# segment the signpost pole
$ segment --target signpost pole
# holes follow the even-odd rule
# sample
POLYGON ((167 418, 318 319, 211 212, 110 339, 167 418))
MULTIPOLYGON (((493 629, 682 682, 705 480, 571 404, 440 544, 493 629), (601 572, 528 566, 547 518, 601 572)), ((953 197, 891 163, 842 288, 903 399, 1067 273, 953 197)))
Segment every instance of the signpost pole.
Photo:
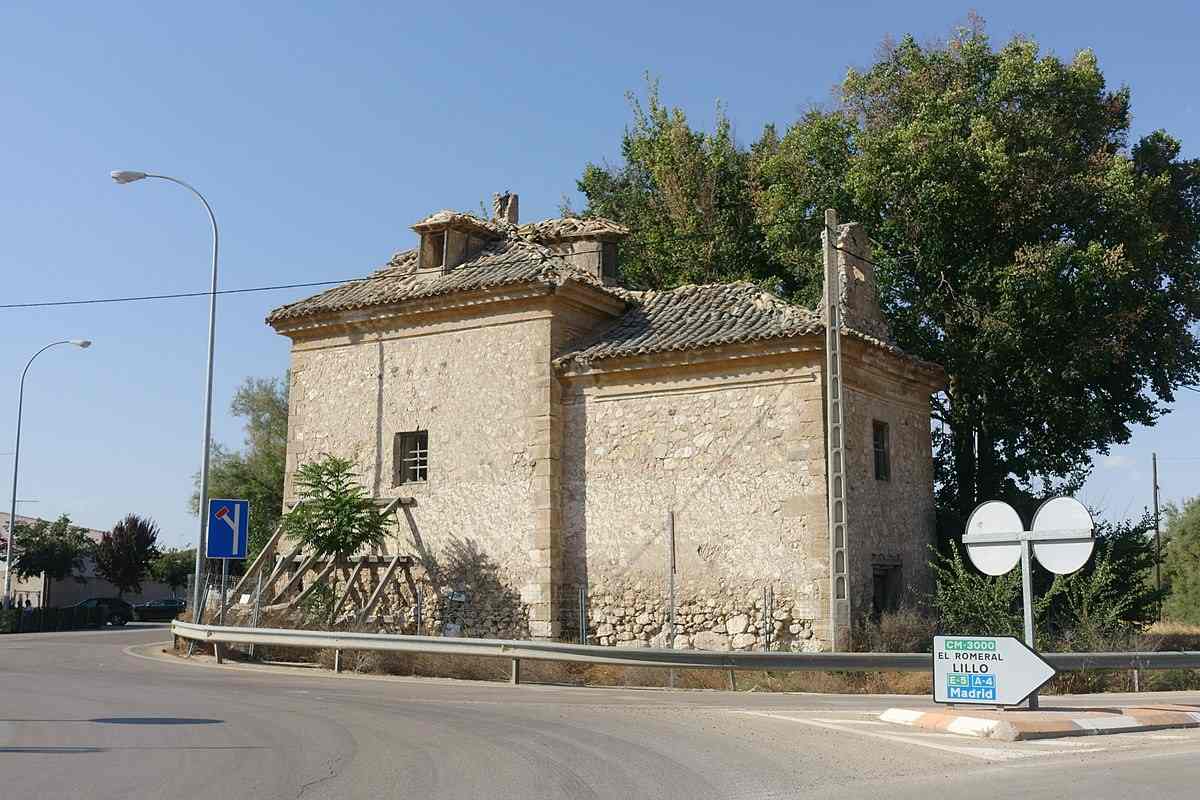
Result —
POLYGON ((227 603, 228 565, 229 558, 222 558, 221 593, 219 620, 220 625, 225 625, 225 615, 227 603))
MULTIPOLYGON (((1021 548, 1022 586, 1024 621, 1024 639, 1027 646, 1032 650, 1036 650, 1034 638, 1032 591, 1031 545, 1028 539, 1022 537, 1021 548)), ((1037 692, 1032 692, 1028 699, 1028 708, 1034 710, 1039 707, 1037 692)))
MULTIPOLYGON (((675 591, 676 554, 675 539, 674 514, 673 510, 668 510, 666 520, 669 554, 668 565, 669 599, 668 619, 669 625, 669 640, 666 646, 673 649, 676 634, 675 591)), ((673 668, 669 670, 668 681, 669 688, 674 688, 676 675, 673 668)))

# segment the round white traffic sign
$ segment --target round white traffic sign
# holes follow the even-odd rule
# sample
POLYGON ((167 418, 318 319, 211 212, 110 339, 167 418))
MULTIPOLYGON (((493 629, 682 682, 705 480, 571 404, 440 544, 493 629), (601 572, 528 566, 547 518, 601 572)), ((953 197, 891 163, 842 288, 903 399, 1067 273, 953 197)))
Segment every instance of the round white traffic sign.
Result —
POLYGON ((1035 535, 1032 542, 1034 556, 1043 567, 1056 574, 1070 574, 1082 567, 1090 558, 1095 544, 1093 536, 1094 523, 1089 511, 1082 503, 1072 497, 1060 496, 1046 501, 1037 509, 1030 531, 1035 535))
POLYGON ((1014 568, 1021 558, 1021 547, 1019 540, 1023 525, 1017 512, 1007 503, 1000 501, 988 501, 975 508, 968 519, 963 541, 971 561, 982 573, 994 576, 1004 575, 1014 568), (1003 537, 1008 541, 988 541, 989 536, 1003 537))

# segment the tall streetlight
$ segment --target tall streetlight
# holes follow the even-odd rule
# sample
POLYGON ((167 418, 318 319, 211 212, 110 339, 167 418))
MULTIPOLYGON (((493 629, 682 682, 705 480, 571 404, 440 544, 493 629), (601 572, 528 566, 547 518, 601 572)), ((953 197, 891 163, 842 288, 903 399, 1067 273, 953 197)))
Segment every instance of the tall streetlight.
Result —
POLYGON ((212 406, 216 309, 216 297, 218 273, 218 250, 219 238, 217 222, 211 207, 205 197, 197 190, 186 182, 170 176, 127 170, 120 170, 109 173, 113 180, 119 184, 127 184, 147 178, 156 178, 172 182, 189 190, 200 200, 208 214, 212 231, 212 256, 211 287, 209 295, 209 322, 203 432, 199 515, 200 525, 195 559, 193 605, 194 622, 200 622, 200 608, 202 569, 206 538, 212 406))
POLYGON ((69 344, 85 349, 93 343, 88 339, 71 339, 53 342, 38 350, 28 361, 22 373, 20 382, 16 431, 16 441, 13 456, 14 460, 10 516, 8 524, 7 547, 4 572, 3 606, 7 608, 11 607, 11 566, 15 556, 15 546, 14 548, 18 474, 23 406, 23 394, 26 375, 34 360, 42 353, 55 346, 69 344))

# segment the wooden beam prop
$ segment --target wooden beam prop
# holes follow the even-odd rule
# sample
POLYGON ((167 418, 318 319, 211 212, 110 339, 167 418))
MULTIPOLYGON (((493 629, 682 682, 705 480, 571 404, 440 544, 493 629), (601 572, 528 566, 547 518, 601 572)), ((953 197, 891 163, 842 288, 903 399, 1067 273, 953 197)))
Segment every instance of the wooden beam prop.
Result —
POLYGON ((359 575, 363 568, 365 563, 365 559, 360 559, 354 568, 347 580, 346 588, 342 595, 337 599, 331 613, 331 618, 336 619, 340 610, 353 591, 356 594, 355 584, 359 575))
POLYGON ((366 619, 378 603, 391 578, 404 556, 397 554, 391 561, 383 577, 365 605, 359 613, 358 618, 360 622, 366 619))
POLYGON ((403 574, 414 603, 416 602, 417 592, 417 588, 411 573, 410 563, 403 563, 402 568, 403 574))
POLYGON ((287 603, 287 608, 292 608, 310 594, 318 586, 327 579, 329 575, 333 572, 337 565, 336 559, 330 559, 329 563, 321 573, 302 591, 292 600, 287 603))
POLYGON ((293 576, 287 582, 279 592, 275 594, 270 604, 274 605, 279 603, 290 589, 303 578, 306 573, 318 556, 314 554, 306 558, 293 576))
MULTIPOLYGON (((230 594, 234 598, 239 597, 242 590, 248 583, 265 565, 267 560, 275 551, 284 531, 284 522, 282 518, 271 537, 249 566, 230 594)), ((292 508, 297 507, 302 503, 298 502, 292 508)))
POLYGON ((301 553, 302 545, 296 545, 293 549, 282 558, 277 563, 267 579, 262 585, 261 590, 270 593, 275 582, 283 573, 287 567, 301 553))

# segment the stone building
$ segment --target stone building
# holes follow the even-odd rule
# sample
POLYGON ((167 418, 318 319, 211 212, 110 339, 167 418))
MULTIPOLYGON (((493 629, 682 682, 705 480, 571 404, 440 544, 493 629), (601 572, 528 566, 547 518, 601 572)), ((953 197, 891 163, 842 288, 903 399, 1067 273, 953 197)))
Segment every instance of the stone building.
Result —
MULTIPOLYGON (((348 283, 272 311, 267 323, 292 340, 287 495, 293 498, 297 466, 328 453, 352 458, 367 489, 382 501, 407 496, 394 547, 413 552, 467 601, 438 604, 428 612, 462 625, 463 634, 577 638, 581 587, 586 595, 589 641, 604 644, 672 644, 667 614, 668 513, 674 522, 677 646, 728 647, 822 648, 829 640, 830 544, 828 539, 824 409, 825 355, 822 317, 748 283, 680 287, 672 291, 636 292, 619 286, 617 264, 625 228, 604 219, 565 218, 519 225, 515 194, 497 196, 492 220, 444 210, 413 224, 420 245, 396 254, 367 280, 348 283), (765 587, 773 592, 772 608, 762 608, 765 587)), ((850 595, 855 616, 895 604, 906 590, 924 590, 929 580, 926 554, 934 528, 929 396, 943 386, 941 368, 906 355, 894 345, 877 303, 864 232, 853 223, 838 229, 843 288, 850 595)))

